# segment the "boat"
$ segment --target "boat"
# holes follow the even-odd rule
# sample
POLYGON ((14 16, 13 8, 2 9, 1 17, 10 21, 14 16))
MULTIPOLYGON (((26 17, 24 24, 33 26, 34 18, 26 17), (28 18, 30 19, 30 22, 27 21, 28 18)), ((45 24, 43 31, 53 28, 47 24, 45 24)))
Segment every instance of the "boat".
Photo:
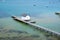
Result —
POLYGON ((29 22, 27 23, 37 23, 34 21, 28 20, 30 21, 23 20, 15 16, 11 16, 14 20, 25 23, 29 22))

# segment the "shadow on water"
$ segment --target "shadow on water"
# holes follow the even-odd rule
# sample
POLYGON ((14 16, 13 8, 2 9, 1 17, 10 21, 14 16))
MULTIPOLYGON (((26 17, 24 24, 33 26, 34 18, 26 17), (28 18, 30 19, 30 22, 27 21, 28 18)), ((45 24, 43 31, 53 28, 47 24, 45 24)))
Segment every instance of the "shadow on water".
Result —
POLYGON ((15 21, 19 23, 22 22, 20 23, 27 26, 31 26, 26 23, 13 19, 15 21))
POLYGON ((60 18, 60 15, 57 16, 60 18))
POLYGON ((56 11, 55 15, 57 15, 60 19, 60 13, 57 13, 56 11))

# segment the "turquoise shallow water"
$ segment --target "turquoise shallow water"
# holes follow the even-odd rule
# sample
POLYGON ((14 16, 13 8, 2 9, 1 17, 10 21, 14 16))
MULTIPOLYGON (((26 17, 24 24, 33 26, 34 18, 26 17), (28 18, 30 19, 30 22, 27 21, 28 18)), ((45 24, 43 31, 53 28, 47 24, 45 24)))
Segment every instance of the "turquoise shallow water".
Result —
POLYGON ((19 23, 15 22, 13 22, 15 21, 8 17, 11 17, 11 15, 21 16, 22 13, 26 13, 30 15, 30 16, 34 18, 32 19, 36 21, 38 25, 45 27, 46 27, 53 30, 57 32, 60 32, 59 29, 60 31, 59 27, 60 29, 60 16, 59 15, 55 15, 55 12, 60 12, 60 4, 59 6, 60 2, 59 0, 45 0, 47 1, 43 0, 1 0, 0 3, 0 19, 1 17, 0 22, 0 26, 5 27, 8 29, 11 28, 11 27, 14 29, 18 30, 23 30, 27 31, 31 33, 33 32, 33 34, 37 33, 38 34, 40 33, 36 31, 37 32, 32 31, 36 29, 33 28, 33 30, 31 27, 24 24, 19 23), (12 26, 13 26, 14 27, 12 27, 12 26), (17 27, 16 28, 16 26, 17 26, 17 27), (22 28, 22 26, 23 26, 23 27, 22 28), (24 26, 25 26, 25 27, 24 28, 24 26), (21 28, 22 29, 20 29, 20 28, 21 28))
POLYGON ((54 14, 55 15, 46 16, 48 15, 41 17, 43 18, 40 18, 36 20, 38 25, 48 28, 55 31, 60 33, 60 17, 54 14))
MULTIPOLYGON (((43 40, 46 40, 46 36, 44 34, 43 35, 42 32, 34 28, 32 26, 14 20, 11 17, 6 17, 6 18, 0 18, 0 31, 2 29, 2 30, 6 30, 7 31, 7 30, 19 30, 19 31, 23 31, 33 35, 40 35, 41 37, 40 38, 45 38, 43 40)), ((1 34, 1 32, 0 32, 0 38, 1 36, 3 37, 2 35, 3 35, 3 33, 1 34)), ((11 35, 14 35, 13 33, 10 34, 10 37, 11 35)), ((15 37, 17 35, 18 36, 18 34, 16 33, 15 37)), ((4 38, 6 35, 4 35, 4 38)), ((9 34, 7 33, 7 35, 9 34)), ((27 35, 29 35, 27 34, 27 35)), ((5 33, 6 34, 6 33, 5 33)), ((20 34, 21 35, 21 34, 20 34)), ((23 35, 24 35, 24 34, 23 35)))
POLYGON ((19 22, 12 19, 13 18, 7 17, 9 18, 4 18, 0 19, 0 27, 4 27, 4 29, 12 29, 16 30, 27 31, 28 33, 35 34, 40 34, 40 31, 39 31, 32 27, 26 24, 22 23, 19 22), (34 32, 34 30, 35 30, 35 31, 34 32))

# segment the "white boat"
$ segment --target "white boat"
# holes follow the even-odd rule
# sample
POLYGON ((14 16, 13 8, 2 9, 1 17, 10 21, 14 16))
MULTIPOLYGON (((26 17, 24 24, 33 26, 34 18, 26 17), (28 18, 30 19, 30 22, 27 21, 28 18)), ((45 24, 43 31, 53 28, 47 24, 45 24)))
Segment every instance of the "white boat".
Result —
POLYGON ((18 17, 14 16, 11 17, 14 19, 14 20, 26 23, 26 22, 33 23, 37 23, 35 21, 27 20, 23 20, 18 17))

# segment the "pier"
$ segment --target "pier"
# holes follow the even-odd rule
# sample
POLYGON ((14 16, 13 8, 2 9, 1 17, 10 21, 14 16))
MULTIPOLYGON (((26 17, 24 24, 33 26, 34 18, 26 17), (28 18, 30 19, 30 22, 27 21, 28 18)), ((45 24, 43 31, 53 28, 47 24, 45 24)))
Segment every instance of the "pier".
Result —
POLYGON ((20 18, 13 16, 12 17, 13 19, 17 21, 22 22, 26 24, 30 25, 37 29, 41 30, 47 33, 48 33, 53 36, 60 37, 60 33, 58 32, 56 32, 50 29, 46 28, 42 26, 41 26, 31 23, 28 21, 21 20, 20 18))

